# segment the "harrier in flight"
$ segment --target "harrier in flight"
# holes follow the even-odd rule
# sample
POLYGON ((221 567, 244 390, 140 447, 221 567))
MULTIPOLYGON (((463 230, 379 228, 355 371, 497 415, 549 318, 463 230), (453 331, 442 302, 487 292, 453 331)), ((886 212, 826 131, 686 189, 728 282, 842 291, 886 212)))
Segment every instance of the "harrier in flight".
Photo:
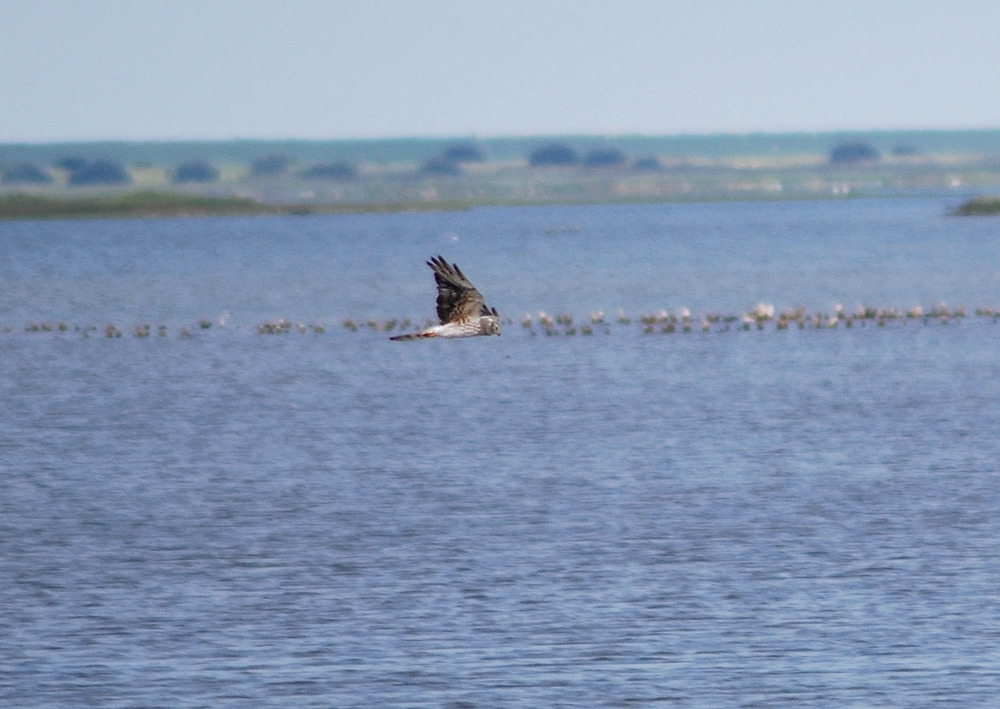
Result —
POLYGON ((433 271, 438 290, 437 301, 437 313, 441 323, 419 332, 401 335, 389 338, 395 341, 434 337, 451 338, 497 335, 501 334, 499 315, 496 309, 487 307, 484 298, 460 270, 457 265, 450 265, 439 255, 426 263, 433 271))

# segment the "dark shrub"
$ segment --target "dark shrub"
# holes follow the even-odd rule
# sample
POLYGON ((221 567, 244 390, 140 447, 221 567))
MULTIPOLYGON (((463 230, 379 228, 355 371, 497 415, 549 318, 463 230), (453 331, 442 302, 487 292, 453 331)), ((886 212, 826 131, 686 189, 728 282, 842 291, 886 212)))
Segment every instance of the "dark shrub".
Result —
POLYGON ((486 161, 486 154, 481 148, 472 143, 460 143, 449 146, 442 155, 443 159, 456 163, 477 163, 486 161))
POLYGON ((305 179, 340 180, 345 180, 354 179, 357 175, 357 167, 352 164, 344 162, 333 163, 317 164, 302 171, 300 176, 305 179))
POLYGON ((661 170, 662 165, 656 156, 646 156, 636 160, 633 164, 634 169, 642 171, 652 171, 661 170))
POLYGON ((584 159, 584 166, 594 168, 617 167, 623 165, 626 160, 624 153, 619 149, 611 147, 592 150, 587 153, 584 159))
POLYGON ((274 154, 253 160, 251 167, 251 174, 258 177, 273 176, 279 176, 285 174, 288 170, 293 160, 286 156, 274 154))
POLYGON ((98 160, 91 162, 86 162, 78 169, 70 171, 69 184, 76 186, 125 184, 131 181, 122 164, 112 160, 98 160))
POLYGON ((50 184, 54 179, 46 172, 34 164, 28 163, 21 163, 4 170, 1 182, 4 184, 50 184))
POLYGON ((173 178, 173 182, 178 184, 189 183, 204 183, 213 182, 219 179, 219 169, 206 161, 202 160, 196 160, 179 165, 176 169, 173 178))
POLYGON ((960 216, 993 216, 1000 215, 1000 197, 978 196, 967 201, 958 207, 953 213, 960 216))
POLYGON ((78 156, 67 156, 61 158, 54 163, 55 166, 66 170, 72 172, 82 169, 87 164, 87 160, 78 156))
POLYGON ((534 167, 557 166, 570 166, 578 164, 580 160, 578 153, 571 147, 567 145, 558 143, 553 143, 538 148, 531 153, 529 157, 529 164, 534 167))
POLYGON ((875 147, 868 143, 860 141, 853 142, 845 142, 838 145, 833 148, 830 154, 830 162, 836 164, 845 164, 871 162, 877 161, 881 158, 881 154, 875 147))
POLYGON ((419 171, 424 174, 444 176, 456 176, 462 173, 459 164, 441 157, 435 157, 429 159, 422 164, 419 171))

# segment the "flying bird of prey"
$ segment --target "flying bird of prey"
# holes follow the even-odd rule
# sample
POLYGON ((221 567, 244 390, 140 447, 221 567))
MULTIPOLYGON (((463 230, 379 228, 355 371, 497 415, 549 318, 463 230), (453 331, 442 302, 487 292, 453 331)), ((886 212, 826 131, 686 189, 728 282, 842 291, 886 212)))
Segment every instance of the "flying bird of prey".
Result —
POLYGON ((394 341, 433 337, 452 338, 497 335, 501 334, 499 315, 496 309, 487 307, 484 298, 455 264, 449 265, 440 255, 426 263, 432 269, 437 286, 437 313, 441 323, 419 332, 401 335, 389 338, 394 341))

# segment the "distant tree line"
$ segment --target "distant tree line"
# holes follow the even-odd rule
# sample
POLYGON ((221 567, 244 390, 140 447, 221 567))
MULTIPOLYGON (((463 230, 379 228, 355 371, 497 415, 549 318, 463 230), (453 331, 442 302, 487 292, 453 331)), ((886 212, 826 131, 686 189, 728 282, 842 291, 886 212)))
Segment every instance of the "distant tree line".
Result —
MULTIPOLYGON (((877 162, 882 159, 882 154, 876 146, 864 141, 846 141, 836 145, 830 150, 829 159, 830 164, 864 164, 877 162)), ((915 157, 921 154, 920 148, 910 144, 901 144, 893 147, 890 153, 896 157, 915 157)))
POLYGON ((175 170, 173 176, 173 182, 176 184, 199 183, 209 183, 219 180, 220 172, 218 168, 204 160, 195 160, 178 165, 175 170))
MULTIPOLYGON (((569 144, 560 142, 545 143, 532 151, 527 158, 529 166, 535 168, 560 167, 581 167, 589 169, 612 169, 626 167, 629 163, 629 158, 618 148, 614 146, 597 147, 582 154, 569 144)), ((458 143, 447 147, 443 152, 427 159, 421 164, 418 170, 421 174, 440 176, 455 176, 461 174, 463 166, 468 163, 480 163, 486 161, 487 156, 484 150, 475 143, 458 143)), ((631 168, 642 171, 651 171, 661 169, 662 165, 656 156, 644 156, 632 161, 631 168)))
MULTIPOLYGON (((56 161, 53 166, 68 172, 67 182, 71 185, 116 184, 124 184, 131 181, 127 171, 120 163, 110 160, 97 160, 91 161, 75 157, 65 157, 56 161)), ((0 183, 12 185, 42 185, 51 184, 55 181, 51 171, 34 163, 23 162, 0 168, 0 183)))
MULTIPOLYGON (((338 162, 318 163, 305 167, 294 174, 301 179, 312 180, 329 180, 333 181, 348 180, 356 178, 358 174, 358 166, 350 162, 342 161, 338 162)), ((273 178, 282 177, 290 173, 295 163, 294 159, 286 155, 272 154, 255 159, 250 165, 250 177, 255 178, 273 178)))
POLYGON ((441 154, 427 159, 419 166, 419 172, 426 175, 447 176, 459 176, 465 164, 486 162, 487 157, 485 152, 478 144, 471 142, 454 143, 446 147, 441 154))
MULTIPOLYGON (((663 165, 656 155, 648 155, 631 158, 615 145, 598 146, 583 152, 566 142, 554 141, 539 145, 528 154, 528 165, 533 168, 557 168, 578 167, 595 170, 630 168, 639 171, 654 171, 662 169, 663 165)), ((449 144, 439 153, 423 160, 416 169, 419 174, 434 176, 457 176, 462 174, 466 165, 486 162, 487 154, 481 144, 473 141, 465 141, 449 144)), ((883 154, 873 145, 864 141, 845 141, 832 147, 828 157, 831 164, 861 164, 879 162, 883 154)), ((307 179, 353 179, 359 174, 356 164, 348 162, 315 164, 299 171, 298 176, 307 179)), ((287 156, 269 155, 253 161, 250 171, 251 177, 274 177, 289 174, 294 161, 287 156)), ((891 151, 894 156, 915 156, 921 153, 912 145, 897 145, 891 151)))
MULTIPOLYGON (((123 165, 117 161, 102 159, 92 161, 77 157, 70 156, 57 160, 54 166, 68 172, 67 183, 73 186, 102 185, 115 185, 131 183, 131 179, 123 165)), ((54 182, 53 176, 45 169, 35 164, 25 162, 3 169, 1 183, 6 184, 50 184, 54 182)))
MULTIPOLYGON (((54 183, 60 171, 64 171, 69 186, 128 185, 133 181, 124 165, 116 160, 104 158, 92 159, 68 154, 52 164, 56 171, 31 162, 0 165, 0 185, 46 185, 54 183)), ((537 145, 526 157, 530 168, 579 168, 596 171, 628 168, 638 171, 657 171, 663 167, 658 157, 650 155, 631 158, 615 145, 608 144, 581 151, 568 142, 554 141, 537 145)), ((251 179, 265 180, 288 177, 312 181, 347 181, 357 179, 360 173, 358 163, 350 161, 324 162, 298 166, 294 158, 284 154, 270 153, 251 160, 248 175, 251 179)), ((488 155, 482 143, 470 140, 446 144, 440 153, 430 156, 418 165, 417 174, 438 177, 461 176, 467 166, 488 161, 488 155)), ((832 146, 828 158, 831 165, 871 164, 882 160, 882 153, 871 143, 850 139, 832 146)), ((194 159, 177 165, 167 173, 176 185, 213 183, 220 179, 220 168, 204 159, 194 159)), ((911 145, 895 145, 890 152, 894 157, 909 157, 921 155, 919 149, 911 145)))
POLYGON ((355 164, 346 162, 333 162, 316 164, 306 168, 299 173, 301 178, 309 180, 329 180, 333 181, 346 180, 350 180, 356 178, 358 174, 358 168, 355 164))
MULTIPOLYGON (((555 142, 542 145, 531 152, 528 160, 530 167, 567 167, 580 166, 591 169, 605 169, 622 168, 628 164, 628 157, 618 147, 606 146, 592 149, 582 155, 569 144, 555 142)), ((656 156, 645 156, 637 159, 631 164, 634 169, 648 171, 657 170, 663 167, 656 156)))
POLYGON ((89 160, 74 156, 68 156, 57 161, 56 166, 68 171, 67 183, 72 186, 111 185, 119 185, 131 183, 131 179, 125 168, 120 162, 108 159, 89 160))
POLYGON ((251 164, 250 171, 251 176, 256 177, 278 177, 287 173, 293 162, 292 158, 284 155, 273 154, 255 159, 251 164))
POLYGON ((571 146, 560 143, 551 143, 534 149, 529 156, 529 165, 533 167, 561 167, 578 165, 580 161, 579 153, 571 146))
POLYGON ((847 164, 868 163, 875 162, 881 159, 881 153, 877 148, 869 143, 861 141, 842 142, 834 147, 830 153, 829 160, 831 164, 847 164))
POLYGON ((13 185, 50 184, 54 181, 52 176, 42 168, 32 163, 19 163, 2 170, 2 178, 0 178, 0 183, 13 185))

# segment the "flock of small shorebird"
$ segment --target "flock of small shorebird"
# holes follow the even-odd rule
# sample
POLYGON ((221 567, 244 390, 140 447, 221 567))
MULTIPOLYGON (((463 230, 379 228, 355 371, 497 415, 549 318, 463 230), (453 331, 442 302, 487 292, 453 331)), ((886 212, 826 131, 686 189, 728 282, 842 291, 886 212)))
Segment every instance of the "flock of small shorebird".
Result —
MULTIPOLYGON (((708 313, 696 319, 686 307, 672 313, 664 310, 632 317, 620 309, 613 319, 606 319, 602 311, 591 312, 578 326, 572 314, 550 315, 544 312, 523 315, 518 324, 531 335, 591 335, 599 331, 610 335, 612 324, 626 325, 638 324, 644 333, 701 332, 766 329, 771 322, 774 330, 799 329, 834 329, 840 327, 866 326, 871 323, 884 328, 889 322, 936 321, 942 324, 968 316, 964 307, 949 309, 944 303, 926 310, 917 305, 905 311, 894 308, 882 308, 860 305, 850 313, 838 304, 831 313, 807 314, 804 308, 787 309, 776 315, 774 306, 762 303, 740 315, 708 313)), ((396 341, 429 338, 459 338, 479 336, 501 335, 501 324, 514 325, 513 319, 502 319, 496 309, 487 306, 483 297, 455 264, 450 264, 439 256, 428 261, 437 285, 437 323, 429 319, 412 332, 405 332, 414 326, 410 319, 367 320, 343 319, 342 327, 354 332, 364 329, 386 333, 399 332, 388 339, 396 341)), ((324 333, 326 327, 321 323, 298 323, 279 318, 256 325, 257 334, 324 333)), ((76 326, 72 329, 87 338, 92 334, 111 338, 122 337, 123 331, 111 323, 102 328, 94 326, 76 326)), ((215 321, 200 319, 195 326, 182 326, 179 332, 181 337, 190 337, 194 331, 226 327, 229 315, 215 321)), ((70 328, 64 321, 53 323, 29 323, 24 329, 29 332, 67 332, 70 328)), ((133 326, 132 334, 140 339, 154 335, 152 326, 144 323, 133 326)), ((974 316, 1000 319, 1000 308, 976 308, 974 316)), ((159 337, 167 337, 167 326, 159 325, 154 332, 159 337)), ((13 328, 3 327, 4 332, 11 332, 13 328)))

